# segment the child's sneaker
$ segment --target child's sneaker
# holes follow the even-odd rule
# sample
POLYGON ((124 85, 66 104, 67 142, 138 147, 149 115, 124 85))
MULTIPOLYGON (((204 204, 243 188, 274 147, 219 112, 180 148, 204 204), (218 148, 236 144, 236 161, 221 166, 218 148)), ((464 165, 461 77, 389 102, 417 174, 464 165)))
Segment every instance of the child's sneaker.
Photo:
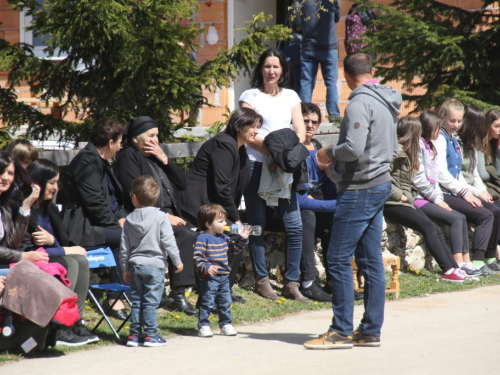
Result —
POLYGON ((203 326, 199 328, 198 335, 200 337, 213 337, 213 334, 209 326, 203 326))
POLYGON ((154 347, 163 346, 167 345, 167 341, 157 334, 156 336, 146 336, 144 340, 144 347, 154 347))
POLYGON ((467 274, 468 275, 473 276, 477 276, 481 275, 482 271, 474 266, 472 262, 467 262, 469 263, 463 263, 461 267, 461 270, 465 271, 467 274))
POLYGON ((227 324, 222 327, 221 328, 221 335, 232 336, 236 336, 237 334, 236 330, 234 328, 231 324, 227 324))
POLYGON ((128 337, 128 340, 126 344, 127 347, 138 347, 139 345, 139 336, 133 334, 128 337))
POLYGON ((453 269, 453 271, 448 274, 443 273, 442 276, 442 280, 446 281, 455 282, 461 282, 465 281, 466 277, 466 274, 462 270, 457 268, 458 269, 453 269))

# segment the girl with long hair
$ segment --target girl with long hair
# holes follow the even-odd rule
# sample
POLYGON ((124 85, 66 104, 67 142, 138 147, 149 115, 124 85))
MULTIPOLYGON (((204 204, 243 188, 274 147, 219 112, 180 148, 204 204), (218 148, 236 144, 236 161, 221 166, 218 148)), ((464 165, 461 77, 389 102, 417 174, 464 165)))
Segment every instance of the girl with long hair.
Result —
POLYGON ((452 253, 455 260, 461 269, 470 275, 477 275, 481 273, 473 266, 470 260, 467 220, 464 215, 450 208, 448 204, 445 202, 443 194, 436 177, 436 149, 433 143, 438 137, 441 129, 442 120, 435 111, 427 110, 422 112, 419 118, 422 126, 422 134, 419 141, 419 152, 418 156, 419 164, 419 171, 413 178, 412 182, 417 191, 417 195, 414 202, 415 206, 421 210, 430 218, 436 222, 450 226, 450 238, 452 253))
POLYGON ((384 206, 384 217, 389 220, 422 233, 429 251, 438 264, 442 271, 442 279, 446 281, 462 282, 468 278, 467 274, 459 268, 452 256, 446 244, 442 233, 438 226, 427 217, 425 213, 414 205, 414 192, 412 188, 412 180, 419 170, 419 142, 421 134, 421 124, 417 118, 407 116, 400 119, 397 124, 398 144, 398 155, 394 160, 391 167, 391 176, 392 184, 390 197, 384 206))
POLYGON ((485 265, 485 260, 496 260, 496 248, 500 234, 500 211, 493 205, 491 197, 482 183, 477 172, 477 160, 475 147, 479 144, 476 133, 480 126, 480 116, 474 108, 468 107, 466 111, 462 103, 454 99, 446 99, 437 112, 443 121, 440 135, 434 143, 437 151, 437 179, 444 193, 444 200, 452 209, 464 214, 469 222, 475 224, 475 230, 473 240, 473 262, 475 267, 481 269, 484 275, 500 273, 485 265), (461 130, 462 138, 466 141, 463 148, 455 135, 463 126, 465 128, 461 130))
MULTIPOLYGON (((70 289, 74 291, 78 297, 77 303, 80 315, 83 318, 89 281, 89 266, 86 256, 86 251, 83 247, 71 245, 66 226, 61 219, 59 211, 53 202, 53 198, 58 190, 59 168, 52 162, 46 159, 37 159, 28 168, 29 174, 40 187, 40 196, 32 207, 27 230, 24 236, 20 249, 28 252, 33 251, 42 246, 50 257, 50 261, 59 263, 67 269, 67 277, 71 282, 70 289)), ((76 346, 98 341, 98 337, 90 333, 86 328, 83 320, 79 320, 72 328, 61 330, 58 339, 58 345, 76 346)))

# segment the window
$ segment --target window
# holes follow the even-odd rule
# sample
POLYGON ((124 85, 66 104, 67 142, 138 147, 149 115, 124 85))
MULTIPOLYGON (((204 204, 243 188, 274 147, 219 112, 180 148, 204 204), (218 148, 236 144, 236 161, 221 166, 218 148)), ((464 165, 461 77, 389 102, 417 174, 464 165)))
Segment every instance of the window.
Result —
MULTIPOLYGON (((26 14, 23 9, 20 13, 20 42, 32 45, 35 56, 42 58, 53 60, 63 60, 66 56, 59 54, 56 49, 54 56, 50 57, 44 51, 46 45, 42 37, 35 32, 26 30, 26 27, 30 26, 33 19, 33 16, 26 14)), ((43 3, 44 0, 36 0, 40 3, 43 3)), ((44 38, 46 40, 48 36, 44 38)))

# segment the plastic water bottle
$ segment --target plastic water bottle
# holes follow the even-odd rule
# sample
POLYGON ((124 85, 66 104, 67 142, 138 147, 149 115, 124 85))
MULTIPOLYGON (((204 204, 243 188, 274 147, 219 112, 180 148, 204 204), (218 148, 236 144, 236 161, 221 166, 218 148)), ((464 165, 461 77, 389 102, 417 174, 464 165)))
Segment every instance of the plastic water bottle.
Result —
MULTIPOLYGON (((224 229, 225 232, 229 232, 231 234, 239 234, 243 228, 242 226, 237 224, 234 224, 230 226, 225 226, 224 229)), ((247 224, 243 224, 244 227, 249 227, 251 228, 251 232, 250 234, 255 236, 259 236, 262 234, 262 230, 261 226, 255 225, 257 226, 251 226, 247 224)))

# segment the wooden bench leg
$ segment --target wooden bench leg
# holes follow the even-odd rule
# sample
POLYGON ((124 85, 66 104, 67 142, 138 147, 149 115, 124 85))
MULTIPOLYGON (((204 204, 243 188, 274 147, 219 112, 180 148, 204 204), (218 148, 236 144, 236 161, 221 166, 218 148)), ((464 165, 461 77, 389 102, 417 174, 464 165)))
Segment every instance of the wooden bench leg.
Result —
POLYGON ((357 265, 355 261, 355 258, 352 258, 351 261, 352 268, 353 272, 354 290, 358 291, 359 292, 360 290, 357 276, 358 270, 357 265))
POLYGON ((398 277, 399 277, 400 262, 400 258, 398 257, 397 256, 396 263, 396 264, 391 265, 392 273, 392 278, 390 284, 390 290, 394 290, 395 296, 395 298, 399 298, 400 290, 400 285, 398 277))

